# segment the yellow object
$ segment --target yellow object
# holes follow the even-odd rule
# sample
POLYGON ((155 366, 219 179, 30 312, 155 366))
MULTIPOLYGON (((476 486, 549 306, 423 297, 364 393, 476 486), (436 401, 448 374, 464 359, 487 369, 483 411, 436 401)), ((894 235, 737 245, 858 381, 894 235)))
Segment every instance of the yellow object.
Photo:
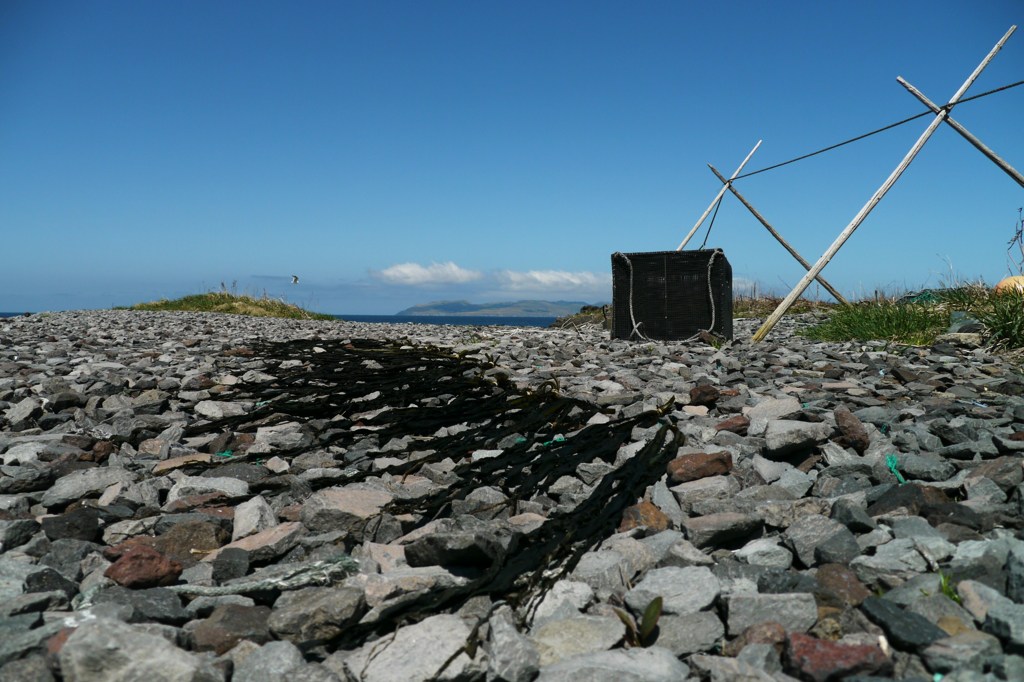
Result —
POLYGON ((1024 293, 1024 276, 1013 276, 1002 279, 995 287, 996 293, 1003 292, 1017 292, 1024 293))

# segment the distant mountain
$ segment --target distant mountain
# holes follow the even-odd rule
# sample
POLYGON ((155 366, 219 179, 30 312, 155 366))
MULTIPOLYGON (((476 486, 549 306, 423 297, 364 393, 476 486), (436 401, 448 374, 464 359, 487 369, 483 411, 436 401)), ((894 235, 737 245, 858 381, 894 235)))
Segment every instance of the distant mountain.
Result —
POLYGON ((587 303, 575 301, 557 301, 524 300, 520 301, 474 304, 467 301, 441 301, 416 305, 401 311, 396 315, 417 316, 458 316, 463 315, 521 317, 558 317, 578 312, 587 303))

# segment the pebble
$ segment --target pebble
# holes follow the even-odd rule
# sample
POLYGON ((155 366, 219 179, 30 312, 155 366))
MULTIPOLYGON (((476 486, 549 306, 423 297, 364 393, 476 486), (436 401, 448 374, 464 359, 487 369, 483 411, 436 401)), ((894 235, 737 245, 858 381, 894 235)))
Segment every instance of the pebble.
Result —
POLYGON ((1024 380, 1014 360, 951 334, 929 349, 872 342, 822 343, 798 335, 813 316, 787 316, 762 345, 746 342, 761 320, 735 320, 735 341, 718 348, 699 342, 628 343, 590 325, 571 330, 274 320, 215 314, 72 310, 0 320, 0 679, 322 680, 445 680, 922 679, 1019 680, 1024 646, 1024 466, 1024 380), (643 642, 636 635, 657 596, 663 605, 643 642), (321 360, 354 357, 341 373, 321 360))

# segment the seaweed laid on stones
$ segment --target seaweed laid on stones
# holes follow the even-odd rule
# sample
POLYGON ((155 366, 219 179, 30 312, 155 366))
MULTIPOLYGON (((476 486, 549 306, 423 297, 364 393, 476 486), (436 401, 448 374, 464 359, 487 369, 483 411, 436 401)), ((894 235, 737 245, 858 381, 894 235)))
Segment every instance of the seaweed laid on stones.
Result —
MULTIPOLYGON (((337 637, 339 646, 357 646, 374 634, 393 630, 399 622, 419 620, 442 610, 457 610, 470 598, 484 594, 519 607, 543 595, 544 591, 574 568, 582 555, 616 530, 625 510, 659 479, 685 439, 664 416, 672 404, 631 417, 587 424, 599 409, 591 403, 560 395, 553 381, 533 391, 515 390, 500 372, 487 373, 495 366, 442 350, 355 339, 330 341, 308 340, 257 346, 255 350, 268 364, 290 368, 234 397, 261 405, 255 411, 194 426, 186 431, 186 437, 226 429, 239 433, 292 421, 332 424, 317 440, 316 447, 351 446, 370 433, 383 445, 393 439, 429 438, 429 453, 380 468, 369 466, 375 458, 410 455, 412 444, 399 451, 372 450, 349 464, 343 481, 350 484, 387 474, 398 478, 418 472, 425 465, 453 458, 455 482, 437 491, 387 504, 381 513, 416 518, 416 522, 402 529, 407 533, 438 518, 451 516, 453 502, 464 500, 484 482, 503 491, 510 514, 516 514, 518 503, 553 494, 552 486, 564 476, 575 476, 580 466, 598 460, 612 466, 621 447, 630 443, 636 429, 654 429, 650 439, 633 457, 600 478, 589 494, 575 505, 560 505, 539 528, 511 538, 506 546, 496 548, 486 569, 466 584, 431 592, 382 610, 375 622, 349 627, 337 637), (453 397, 436 401, 439 389, 453 397), (454 434, 437 436, 452 427, 460 427, 454 434), (481 450, 489 456, 474 457, 481 450)), ((309 449, 305 447, 274 452, 279 457, 289 459, 309 449)))

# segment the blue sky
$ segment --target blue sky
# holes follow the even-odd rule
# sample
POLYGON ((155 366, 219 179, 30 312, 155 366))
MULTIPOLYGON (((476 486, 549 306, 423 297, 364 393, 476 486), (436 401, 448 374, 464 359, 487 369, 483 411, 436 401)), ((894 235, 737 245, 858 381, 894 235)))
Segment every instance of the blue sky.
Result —
MULTIPOLYGON (((453 298, 478 302, 526 299, 610 301, 611 252, 674 250, 720 187, 706 163, 729 175, 759 138, 765 140, 746 170, 756 170, 919 113, 923 107, 895 81, 900 74, 941 105, 1010 27, 1024 19, 1020 0, 864 0, 856 2, 421 2, 72 2, 8 0, 0 8, 0 311, 100 308, 233 286, 331 313, 392 313, 416 303, 453 298)), ((983 278, 991 284, 1008 273, 1007 250, 1024 190, 945 125, 822 274, 850 297, 983 278)), ((840 150, 737 182, 737 187, 811 263, 815 262, 902 158, 929 121, 921 119, 840 150)), ((725 249, 737 284, 785 294, 805 272, 731 196, 726 196, 706 244, 725 249)), ((956 107, 953 116, 1016 167, 1024 171, 1024 86, 956 107)), ((1024 79, 1024 28, 1020 29, 977 81, 967 96, 1024 79)))

